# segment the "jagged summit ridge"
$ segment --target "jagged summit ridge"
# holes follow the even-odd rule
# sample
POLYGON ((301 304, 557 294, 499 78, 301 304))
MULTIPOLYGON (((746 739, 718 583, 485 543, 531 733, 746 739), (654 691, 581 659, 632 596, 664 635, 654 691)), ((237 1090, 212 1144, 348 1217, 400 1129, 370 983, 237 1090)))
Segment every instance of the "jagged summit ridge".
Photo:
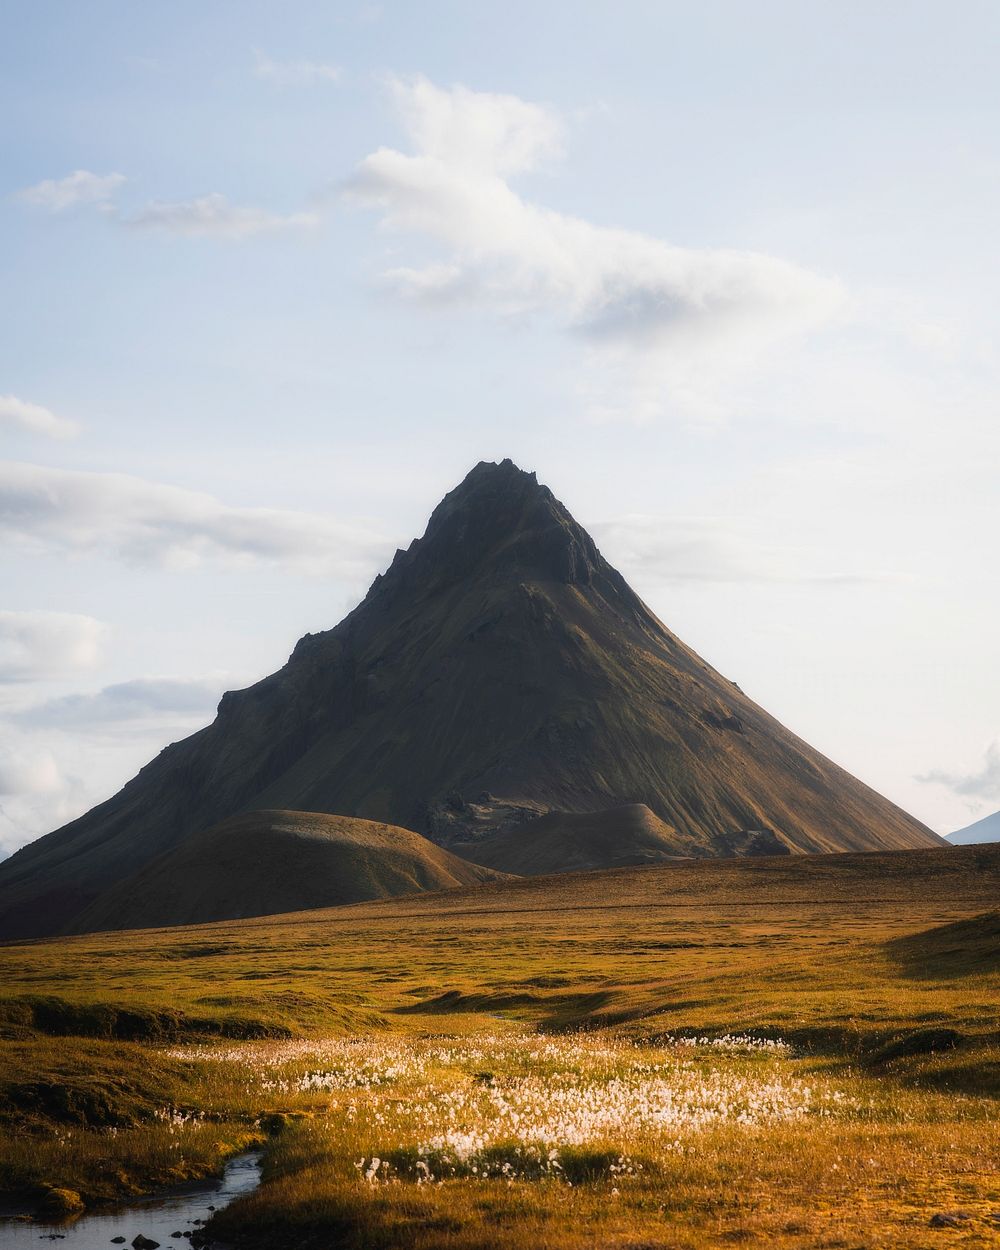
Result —
MULTIPOLYGON (((602 596, 611 598, 637 620, 658 624, 621 575, 603 558, 592 538, 547 486, 539 483, 535 472, 521 469, 508 457, 498 462, 480 461, 432 512, 423 535, 396 552, 387 570, 376 576, 363 602, 335 629, 351 631, 367 608, 388 612, 405 600, 414 603, 468 583, 473 576, 489 577, 498 583, 522 586, 537 579, 567 585, 594 586, 602 596)), ((301 637, 292 654, 292 660, 315 648, 316 640, 331 636, 333 629, 301 637)))
POLYGON ((433 592, 460 580, 488 564, 493 575, 513 577, 538 576, 567 584, 588 585, 595 575, 612 572, 590 537, 546 486, 539 484, 535 473, 522 470, 509 459, 498 462, 480 461, 457 487, 448 493, 433 511, 423 536, 414 540, 406 550, 398 550, 387 572, 377 579, 372 589, 410 592, 422 586, 433 592))

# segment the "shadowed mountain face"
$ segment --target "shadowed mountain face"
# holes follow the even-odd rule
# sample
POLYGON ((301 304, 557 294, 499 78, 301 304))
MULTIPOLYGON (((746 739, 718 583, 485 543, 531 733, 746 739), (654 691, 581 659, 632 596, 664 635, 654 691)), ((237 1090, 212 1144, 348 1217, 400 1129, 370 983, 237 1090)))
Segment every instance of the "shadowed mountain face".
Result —
POLYGON ((688 844, 716 852, 719 838, 750 830, 770 830, 797 851, 864 850, 939 844, 936 835, 797 739, 665 629, 599 553, 591 539, 536 477, 506 462, 479 464, 435 509, 423 538, 399 553, 359 606, 332 630, 301 639, 284 668, 248 689, 224 695, 214 724, 163 751, 113 798, 0 864, 0 936, 33 935, 70 929, 98 894, 178 844, 184 836, 243 811, 275 807, 339 813, 405 826, 445 845, 496 833, 554 810, 586 813, 641 802, 688 844))
POLYGON ((360 819, 297 811, 258 811, 235 816, 206 831, 190 835, 176 848, 102 894, 72 925, 73 930, 86 931, 192 924, 341 905, 425 891, 435 891, 505 879, 505 875, 468 862, 408 830, 360 819))

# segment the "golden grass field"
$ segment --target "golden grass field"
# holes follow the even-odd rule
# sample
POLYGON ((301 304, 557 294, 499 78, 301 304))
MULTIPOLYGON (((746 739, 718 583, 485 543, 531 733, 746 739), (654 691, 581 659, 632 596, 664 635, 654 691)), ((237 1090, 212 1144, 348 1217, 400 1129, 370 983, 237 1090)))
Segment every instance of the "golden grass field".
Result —
POLYGON ((265 1143, 265 1180, 258 1192, 216 1216, 217 1234, 240 1245, 452 1248, 802 1246, 855 1247, 991 1246, 1000 1243, 1000 846, 880 854, 695 862, 519 881, 353 907, 178 929, 91 935, 1 947, 0 1189, 53 1206, 87 1203, 216 1170, 223 1156, 255 1140, 265 1143))

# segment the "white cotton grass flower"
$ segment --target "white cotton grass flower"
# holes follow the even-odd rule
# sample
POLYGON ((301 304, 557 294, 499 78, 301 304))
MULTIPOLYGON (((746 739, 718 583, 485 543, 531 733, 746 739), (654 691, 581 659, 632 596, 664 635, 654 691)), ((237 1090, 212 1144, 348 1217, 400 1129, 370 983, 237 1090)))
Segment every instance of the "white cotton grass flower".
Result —
POLYGON ((683 1036, 679 1037, 668 1036, 664 1040, 664 1044, 695 1049, 703 1048, 734 1053, 749 1053, 760 1052, 787 1055, 792 1053, 792 1047, 786 1042, 782 1040, 762 1038, 744 1034, 735 1035, 727 1034, 716 1038, 683 1036))
POLYGON ((392 1035, 175 1048, 168 1053, 191 1063, 230 1063, 243 1073, 249 1087, 268 1094, 329 1095, 327 1118, 333 1132, 348 1131, 369 1150, 354 1166, 369 1186, 405 1178, 422 1185, 460 1176, 481 1179, 621 1179, 642 1170, 641 1149, 684 1152, 693 1149, 699 1132, 728 1125, 747 1129, 845 1113, 851 1104, 824 1080, 803 1081, 788 1067, 792 1049, 783 1041, 739 1033, 713 1037, 670 1037, 653 1047, 596 1034, 541 1036, 511 1030, 459 1038, 411 1038, 392 1035))

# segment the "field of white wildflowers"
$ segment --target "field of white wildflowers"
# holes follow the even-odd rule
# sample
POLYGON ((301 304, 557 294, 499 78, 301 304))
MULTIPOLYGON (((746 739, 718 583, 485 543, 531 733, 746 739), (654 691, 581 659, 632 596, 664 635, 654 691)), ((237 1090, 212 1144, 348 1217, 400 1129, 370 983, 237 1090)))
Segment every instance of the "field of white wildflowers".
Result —
POLYGON ((677 1040, 652 1048, 585 1034, 544 1037, 510 1030, 461 1039, 376 1037, 174 1049, 170 1056, 201 1064, 223 1063, 244 1069, 247 1081, 272 1098, 285 1096, 291 1103, 310 1096, 316 1129, 357 1150, 351 1165, 371 1186, 404 1179, 422 1184, 455 1177, 514 1179, 619 1178, 642 1170, 648 1159, 666 1151, 694 1150, 698 1132, 724 1125, 757 1127, 846 1114, 851 1105, 844 1093, 826 1080, 799 1077, 789 1070, 788 1048, 781 1042, 742 1036, 677 1040))

